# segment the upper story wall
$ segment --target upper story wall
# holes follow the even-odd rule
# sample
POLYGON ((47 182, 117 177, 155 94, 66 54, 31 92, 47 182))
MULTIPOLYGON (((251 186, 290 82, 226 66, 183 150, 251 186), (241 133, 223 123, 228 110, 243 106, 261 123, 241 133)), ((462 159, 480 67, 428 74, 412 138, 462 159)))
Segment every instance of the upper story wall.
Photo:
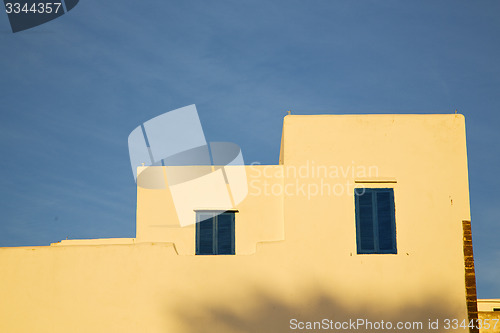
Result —
POLYGON ((338 173, 338 177, 355 181, 369 180, 382 182, 388 180, 396 181, 401 184, 411 185, 415 193, 446 193, 448 201, 453 200, 453 205, 457 209, 461 219, 470 220, 467 159, 465 129, 465 120, 463 115, 458 114, 436 115, 287 115, 284 120, 280 164, 309 170, 311 174, 315 171, 319 174, 323 167, 327 167, 330 174, 338 173))
MULTIPOLYGON (((458 251, 461 245, 461 220, 470 220, 464 118, 460 115, 330 115, 300 116, 285 116, 280 157, 281 166, 245 166, 248 189, 247 197, 235 207, 221 208, 236 208, 236 254, 255 254, 256 244, 263 241, 281 240, 286 239, 332 251, 355 252, 354 203, 354 187, 392 187, 395 193, 398 245, 402 252, 410 252, 421 246, 423 240, 440 244, 426 247, 429 255, 440 247, 453 244, 453 256, 459 260, 458 251), (330 230, 339 236, 339 240, 329 243, 330 230), (323 243, 317 241, 317 236, 326 238, 323 243)), ((148 185, 148 177, 138 176, 137 209, 137 242, 174 242, 178 254, 195 254, 195 225, 180 227, 172 194, 169 188, 166 173, 171 169, 207 168, 203 167, 148 167, 147 171, 164 179, 164 188, 155 188, 148 185)), ((196 220, 195 210, 191 208, 189 220, 196 220)), ((206 205, 194 208, 216 208, 206 205)))
POLYGON ((178 254, 185 255, 195 255, 195 232, 196 210, 235 210, 235 248, 237 255, 255 254, 257 244, 261 242, 277 241, 284 240, 283 196, 270 195, 268 187, 275 186, 282 187, 283 177, 275 177, 283 166, 225 166, 226 172, 231 174, 231 170, 245 170, 245 186, 248 186, 248 192, 244 199, 234 207, 228 206, 215 206, 219 204, 213 200, 210 204, 210 196, 215 196, 213 187, 202 188, 202 186, 196 186, 190 192, 197 196, 197 191, 204 191, 205 203, 200 206, 191 207, 187 212, 187 219, 192 221, 192 224, 181 227, 177 213, 179 208, 174 199, 175 193, 173 193, 168 183, 167 172, 172 171, 178 174, 178 171, 189 170, 185 175, 201 174, 205 173, 195 171, 208 167, 187 166, 161 167, 163 166, 148 167, 147 172, 151 174, 143 177, 139 171, 137 191, 137 211, 136 242, 169 242, 173 243, 178 254), (158 174, 164 186, 152 186, 151 182, 158 174))
POLYGON ((364 297, 395 299, 402 297, 415 298, 425 294, 445 292, 455 297, 458 305, 465 297, 462 221, 470 219, 465 126, 463 115, 448 115, 346 115, 286 116, 284 121, 281 160, 285 172, 284 188, 289 191, 284 196, 285 235, 287 250, 293 251, 296 262, 306 262, 312 258, 334 268, 314 266, 314 270, 334 270, 337 286, 352 295, 363 286, 364 297), (393 188, 394 195, 397 254, 358 254, 356 246, 356 220, 354 188, 393 188), (399 290, 390 294, 389 290, 399 290))

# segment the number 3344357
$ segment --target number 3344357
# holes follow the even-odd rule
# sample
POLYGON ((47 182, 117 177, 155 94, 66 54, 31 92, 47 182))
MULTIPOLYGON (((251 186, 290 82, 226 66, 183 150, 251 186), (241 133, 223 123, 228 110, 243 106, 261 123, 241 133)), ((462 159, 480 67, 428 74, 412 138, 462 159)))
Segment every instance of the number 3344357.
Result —
POLYGON ((16 14, 22 13, 45 14, 57 13, 61 8, 61 2, 49 3, 50 2, 45 3, 39 2, 41 3, 34 3, 30 6, 26 3, 5 3, 6 9, 6 13, 9 14, 13 13, 16 14))

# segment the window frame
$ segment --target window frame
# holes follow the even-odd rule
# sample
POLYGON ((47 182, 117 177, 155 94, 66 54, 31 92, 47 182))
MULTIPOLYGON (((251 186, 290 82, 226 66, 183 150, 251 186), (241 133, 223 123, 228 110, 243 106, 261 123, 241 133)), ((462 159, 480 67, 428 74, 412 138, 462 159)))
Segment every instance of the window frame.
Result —
POLYGON ((196 211, 195 245, 195 255, 235 255, 235 215, 236 211, 222 211, 205 210, 201 211, 196 211), (219 253, 219 216, 231 216, 230 231, 230 253, 219 253), (207 219, 208 214, 212 220, 212 253, 201 252, 201 222, 207 219))
POLYGON ((356 242, 357 254, 397 254, 397 245, 396 220, 394 188, 354 188, 356 231, 356 242), (389 193, 390 214, 391 222, 390 220, 391 231, 392 249, 380 249, 380 236, 378 230, 379 225, 378 220, 377 193, 389 193), (360 209, 359 196, 358 194, 362 189, 363 195, 370 192, 372 201, 371 206, 373 237, 373 249, 363 249, 361 242, 361 224, 360 217, 361 219, 360 209))

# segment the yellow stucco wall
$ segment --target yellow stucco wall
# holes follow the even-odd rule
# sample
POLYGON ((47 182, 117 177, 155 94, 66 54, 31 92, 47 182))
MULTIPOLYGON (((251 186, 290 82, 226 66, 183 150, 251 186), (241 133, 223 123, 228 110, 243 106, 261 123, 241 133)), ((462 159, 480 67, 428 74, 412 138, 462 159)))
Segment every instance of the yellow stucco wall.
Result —
POLYGON ((478 299, 477 301, 478 311, 488 312, 492 312, 496 309, 500 309, 500 299, 478 299))
POLYGON ((496 311, 495 312, 491 311, 479 311, 478 314, 478 319, 479 317, 481 327, 479 331, 481 333, 500 333, 500 312, 496 311))
POLYGON ((500 311, 497 310, 500 309, 500 299, 477 299, 478 313, 478 317, 482 325, 481 329, 478 331, 481 333, 500 333, 500 311))
MULTIPOLYGON (((138 186, 137 223, 137 242, 173 242, 178 253, 182 255, 193 255, 195 251, 195 225, 180 227, 177 219, 176 212, 168 186, 163 189, 154 189, 138 186)), ((240 255, 255 253, 256 243, 270 241, 284 240, 283 196, 267 195, 252 195, 251 191, 242 203, 238 204, 236 216, 237 226, 235 230, 236 236, 236 253, 240 255)), ((276 175, 283 166, 245 166, 249 187, 259 186, 265 180, 269 182, 270 186, 275 185, 282 186, 284 177, 275 177, 267 178, 266 175, 276 175)), ((149 167, 148 169, 158 169, 152 172, 160 171, 166 167, 149 167)), ((197 167, 169 167, 170 168, 187 168, 192 169, 197 167)), ((196 214, 193 210, 192 217, 194 222, 196 214)), ((240 168, 237 166, 229 166, 228 168, 240 168)))
POLYGON ((249 194, 236 208, 236 256, 194 256, 195 226, 180 227, 175 225, 175 211, 168 189, 137 188, 137 237, 133 240, 122 239, 113 246, 110 240, 64 241, 50 247, 0 248, 0 332, 290 332, 290 319, 304 322, 328 319, 335 321, 364 319, 373 322, 422 321, 424 332, 430 319, 440 321, 441 329, 432 331, 445 332, 444 319, 467 319, 466 311, 462 233, 462 220, 470 220, 464 117, 460 115, 419 115, 285 116, 279 166, 246 166, 249 194), (356 251, 354 187, 394 187, 398 253, 389 255, 358 255, 356 251))

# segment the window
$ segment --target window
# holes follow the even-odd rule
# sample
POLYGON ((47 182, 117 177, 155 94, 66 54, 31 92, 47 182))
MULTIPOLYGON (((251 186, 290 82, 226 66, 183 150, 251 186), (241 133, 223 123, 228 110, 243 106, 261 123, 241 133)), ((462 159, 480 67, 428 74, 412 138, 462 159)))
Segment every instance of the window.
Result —
POLYGON ((357 244, 357 254, 397 254, 396 241, 395 212, 394 201, 394 192, 392 188, 357 188, 355 192, 356 236, 357 244))
POLYGON ((202 212, 197 212, 196 237, 196 255, 235 255, 235 212, 230 212, 204 211, 202 212))

